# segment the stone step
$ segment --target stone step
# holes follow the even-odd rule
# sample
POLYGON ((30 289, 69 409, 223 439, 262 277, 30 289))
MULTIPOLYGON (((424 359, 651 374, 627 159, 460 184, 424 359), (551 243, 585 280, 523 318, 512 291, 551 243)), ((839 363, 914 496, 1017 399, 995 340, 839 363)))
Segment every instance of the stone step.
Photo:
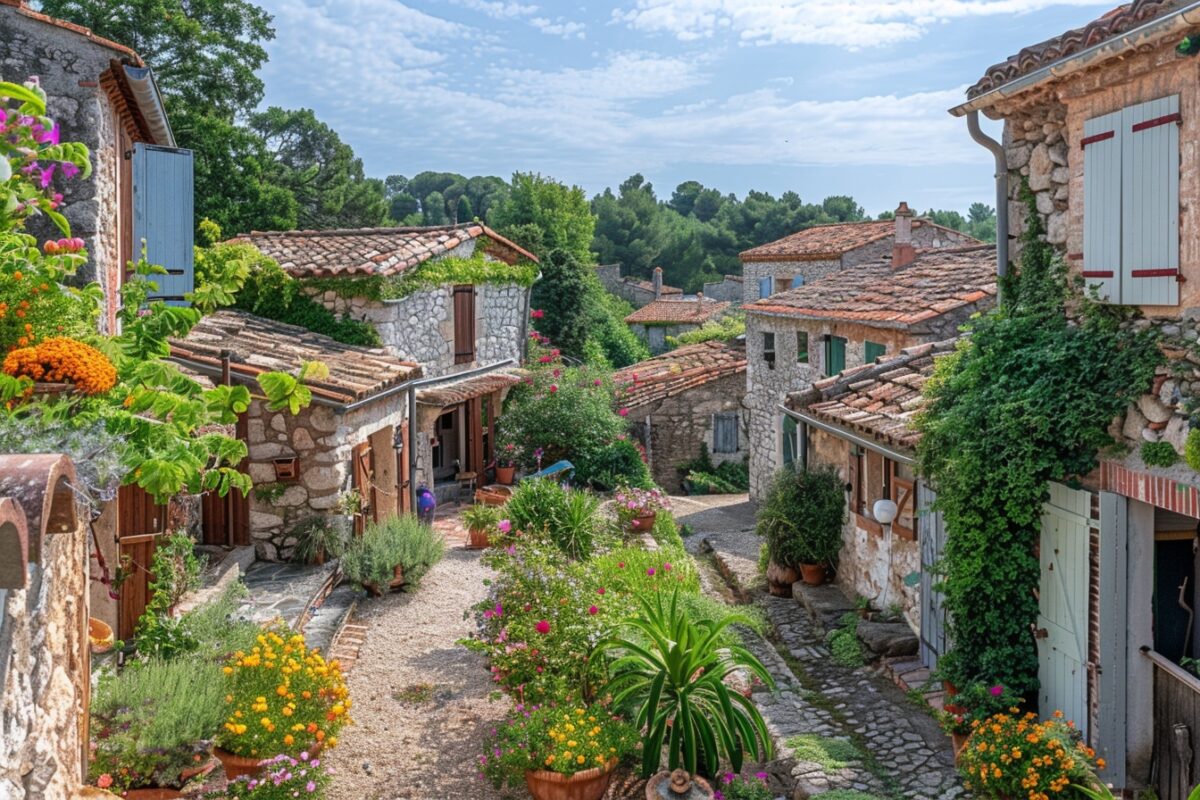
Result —
POLYGON ((844 591, 835 584, 829 583, 817 586, 798 581, 792 585, 793 596, 809 613, 815 619, 826 629, 836 627, 844 613, 856 611, 855 602, 846 595, 844 591))
POLYGON ((226 551, 222 548, 199 548, 203 550, 209 550, 211 555, 220 554, 219 559, 205 571, 203 578, 204 583, 200 589, 185 596, 177 606, 176 613, 182 614, 219 597, 230 584, 240 579, 255 561, 255 549, 251 546, 239 546, 226 551))

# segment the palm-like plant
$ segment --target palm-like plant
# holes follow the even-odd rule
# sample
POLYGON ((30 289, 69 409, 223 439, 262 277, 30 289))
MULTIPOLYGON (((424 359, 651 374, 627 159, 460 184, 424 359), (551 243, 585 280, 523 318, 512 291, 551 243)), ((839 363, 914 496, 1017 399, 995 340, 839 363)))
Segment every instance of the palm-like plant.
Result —
POLYGON ((653 599, 638 597, 641 614, 625 623, 629 635, 612 637, 598 644, 595 652, 616 651, 617 656, 608 667, 611 679, 608 685, 617 708, 637 705, 636 726, 645 730, 642 775, 648 777, 660 767, 664 740, 668 747, 668 769, 683 768, 694 774, 701 770, 713 775, 723 757, 735 773, 740 771, 746 751, 765 760, 771 758, 772 745, 762 716, 751 700, 726 686, 724 679, 742 669, 761 679, 771 689, 775 683, 760 661, 742 646, 719 647, 720 632, 734 623, 752 623, 747 616, 733 612, 716 621, 691 621, 678 602, 677 590, 667 597, 665 592, 655 592, 653 599))

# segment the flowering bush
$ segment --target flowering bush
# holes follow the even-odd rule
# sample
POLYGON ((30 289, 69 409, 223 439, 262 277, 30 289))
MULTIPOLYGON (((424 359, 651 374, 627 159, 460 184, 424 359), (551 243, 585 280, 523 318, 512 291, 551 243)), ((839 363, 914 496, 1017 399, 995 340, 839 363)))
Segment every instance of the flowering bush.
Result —
POLYGON ((116 370, 105 355, 89 345, 71 338, 57 337, 45 340, 33 347, 23 347, 10 351, 3 363, 3 373, 16 377, 24 376, 33 380, 56 383, 63 382, 73 384, 82 394, 101 394, 112 389, 116 382, 116 370))
POLYGON ((1041 722, 1033 712, 1022 715, 1016 707, 972 724, 973 730, 960 756, 959 768, 967 788, 979 796, 993 798, 1027 798, 1031 800, 1047 800, 1051 795, 1059 794, 1072 785, 1090 787, 1096 784, 1094 769, 1104 769, 1103 759, 1096 759, 1094 751, 1085 744, 1072 722, 1064 721, 1062 711, 1056 711, 1051 719, 1041 722))
POLYGON ((622 523, 627 524, 634 519, 656 513, 661 510, 670 510, 670 502, 661 490, 655 489, 646 490, 635 488, 624 488, 617 491, 614 495, 614 506, 617 514, 622 523))
POLYGON ((764 772, 758 772, 751 778, 741 776, 727 771, 719 780, 718 787, 714 789, 714 800, 773 800, 774 794, 769 790, 768 785, 769 775, 764 772))
POLYGON ((949 698, 943 710, 938 716, 939 721, 947 734, 970 734, 974 722, 981 722, 1010 708, 1022 705, 1023 701, 1003 685, 990 685, 976 682, 965 687, 952 698, 949 698))
POLYGON ((519 703, 497 728, 486 752, 479 757, 481 773, 497 787, 522 785, 526 770, 546 770, 569 776, 585 770, 605 767, 633 750, 638 741, 637 733, 629 724, 600 707, 573 703, 552 703, 528 708, 519 703))
POLYGON ((225 665, 227 715, 217 743, 232 753, 247 757, 271 757, 281 753, 297 753, 319 743, 332 747, 337 744, 336 733, 350 721, 348 714, 351 703, 338 661, 327 662, 315 649, 306 648, 303 636, 296 634, 286 637, 275 631, 267 631, 258 637, 258 642, 249 653, 237 652, 225 665))
POLYGON ((258 777, 243 776, 229 783, 226 789, 220 796, 229 800, 292 800, 296 798, 322 798, 330 776, 321 765, 320 759, 304 751, 296 758, 283 754, 269 760, 263 767, 262 775, 258 777))

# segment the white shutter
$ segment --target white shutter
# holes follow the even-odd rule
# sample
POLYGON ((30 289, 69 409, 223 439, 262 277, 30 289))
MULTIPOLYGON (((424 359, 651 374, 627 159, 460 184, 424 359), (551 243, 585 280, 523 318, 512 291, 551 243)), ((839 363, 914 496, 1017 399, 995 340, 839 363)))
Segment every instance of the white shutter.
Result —
POLYGON ((1122 194, 1123 198, 1121 302, 1125 304, 1174 305, 1178 303, 1179 239, 1179 97, 1173 95, 1123 109, 1122 124, 1123 144, 1122 194))
POLYGON ((1082 273, 1088 287, 1096 287, 1100 298, 1115 303, 1121 303, 1122 273, 1121 230, 1122 226, 1122 112, 1118 111, 1085 121, 1082 144, 1084 160, 1084 236, 1082 273))

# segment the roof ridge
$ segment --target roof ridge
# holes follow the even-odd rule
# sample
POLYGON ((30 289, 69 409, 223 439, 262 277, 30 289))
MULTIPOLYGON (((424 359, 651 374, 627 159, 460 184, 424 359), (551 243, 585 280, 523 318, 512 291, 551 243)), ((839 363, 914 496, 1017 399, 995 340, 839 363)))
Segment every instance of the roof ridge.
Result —
POLYGON ((242 234, 238 236, 302 236, 306 237, 336 235, 341 236, 391 234, 406 233, 431 233, 437 231, 458 231, 467 230, 473 227, 485 227, 480 223, 460 223, 462 224, 427 226, 408 226, 351 228, 313 229, 299 229, 283 231, 263 231, 253 230, 247 234, 242 234))

